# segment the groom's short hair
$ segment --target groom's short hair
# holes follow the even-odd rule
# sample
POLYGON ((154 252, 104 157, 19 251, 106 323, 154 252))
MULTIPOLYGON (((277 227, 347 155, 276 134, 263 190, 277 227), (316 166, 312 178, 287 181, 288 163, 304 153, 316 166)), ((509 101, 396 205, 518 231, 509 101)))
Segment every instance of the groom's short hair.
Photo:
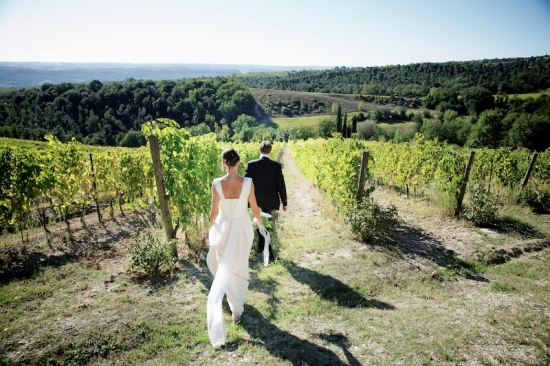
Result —
POLYGON ((264 154, 268 154, 271 153, 272 147, 272 145, 270 141, 262 141, 259 148, 260 152, 264 154))

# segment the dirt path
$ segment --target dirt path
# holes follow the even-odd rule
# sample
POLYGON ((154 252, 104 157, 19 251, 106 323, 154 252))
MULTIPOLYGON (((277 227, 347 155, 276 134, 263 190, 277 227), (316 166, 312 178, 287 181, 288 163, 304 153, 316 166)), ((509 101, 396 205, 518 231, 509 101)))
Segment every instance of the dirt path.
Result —
POLYGON ((284 146, 280 154, 280 161, 284 168, 284 173, 287 184, 289 208, 288 214, 290 217, 295 216, 317 216, 321 214, 321 207, 320 202, 321 198, 317 189, 309 181, 299 169, 291 155, 289 148, 284 146))

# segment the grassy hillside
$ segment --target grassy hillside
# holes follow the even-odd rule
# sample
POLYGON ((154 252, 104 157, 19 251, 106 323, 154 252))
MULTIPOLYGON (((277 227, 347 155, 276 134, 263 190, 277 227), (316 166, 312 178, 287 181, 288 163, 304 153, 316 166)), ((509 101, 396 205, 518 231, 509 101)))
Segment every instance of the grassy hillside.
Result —
POLYGON ((318 128, 320 122, 325 119, 334 119, 336 115, 330 114, 332 115, 318 115, 312 116, 290 117, 281 117, 273 119, 273 126, 277 128, 300 127, 318 128))
POLYGON ((538 93, 530 93, 520 94, 516 94, 513 96, 520 98, 520 99, 535 98, 535 99, 539 97, 544 94, 550 94, 550 88, 538 93))
POLYGON ((360 108, 365 111, 383 108, 398 108, 399 106, 391 103, 383 104, 373 103, 361 100, 359 95, 349 94, 334 94, 320 93, 265 89, 249 89, 258 104, 263 110, 263 114, 273 117, 280 117, 285 115, 281 110, 282 106, 292 110, 291 116, 298 116, 328 114, 332 114, 332 105, 335 103, 342 105, 342 113, 360 112, 360 108))
MULTIPOLYGON (((325 119, 330 119, 335 120, 335 114, 331 114, 329 115, 301 116, 302 117, 281 117, 273 119, 267 124, 276 128, 286 128, 307 127, 317 131, 320 122, 325 119)), ((395 121, 391 122, 384 122, 378 123, 378 126, 387 132, 391 135, 398 130, 402 134, 407 134, 416 129, 416 125, 415 122, 407 121, 395 121)), ((350 120, 352 116, 359 112, 348 114, 348 120, 350 120)))

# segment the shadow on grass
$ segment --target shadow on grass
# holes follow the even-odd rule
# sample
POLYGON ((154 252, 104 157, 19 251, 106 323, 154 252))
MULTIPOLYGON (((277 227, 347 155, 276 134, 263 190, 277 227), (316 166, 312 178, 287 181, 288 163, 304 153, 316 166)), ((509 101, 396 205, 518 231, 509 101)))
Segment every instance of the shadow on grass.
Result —
MULTIPOLYGON (((339 333, 335 334, 325 333, 315 335, 321 340, 335 345, 343 350, 347 361, 343 361, 333 351, 304 339, 299 338, 286 331, 282 330, 272 323, 270 319, 253 306, 245 302, 245 309, 243 313, 241 323, 243 327, 255 341, 245 341, 256 346, 264 347, 274 356, 290 362, 294 365, 361 365, 349 350, 351 343, 344 335, 339 333)), ((375 300, 365 298, 351 288, 335 278, 298 266, 291 262, 281 260, 280 263, 287 268, 294 278, 299 282, 307 285, 324 300, 336 303, 340 306, 351 308, 375 308, 385 310, 391 310, 396 309, 391 305, 375 300)), ((184 270, 189 273, 205 287, 207 294, 214 278, 207 269, 195 266, 188 263, 184 270)), ((255 291, 271 294, 278 285, 276 280, 262 281, 260 285, 255 286, 255 291)), ((226 345, 227 350, 234 350, 239 347, 239 342, 226 345)), ((224 312, 231 313, 225 299, 223 303, 224 312)), ((251 282, 255 280, 251 277, 251 282)))
POLYGON ((55 268, 84 259, 93 258, 113 249, 114 245, 125 239, 135 236, 136 228, 151 226, 147 218, 148 212, 142 212, 131 215, 127 214, 114 220, 109 219, 97 224, 78 223, 82 226, 68 235, 66 231, 61 231, 55 235, 64 243, 55 249, 37 245, 34 241, 30 243, 16 243, 0 250, 0 283, 4 284, 12 281, 31 278, 39 274, 46 268, 50 267, 55 268), (111 224, 111 228, 106 226, 107 221, 111 224))
POLYGON ((261 119, 260 124, 262 124, 266 125, 266 127, 278 128, 278 126, 269 115, 264 115, 261 119))
POLYGON ((347 363, 343 362, 333 351, 311 342, 307 340, 301 339, 279 328, 273 324, 254 307, 245 303, 245 309, 242 320, 242 324, 244 328, 252 338, 261 341, 253 342, 255 346, 264 346, 273 356, 292 363, 292 365, 360 365, 359 361, 349 352, 348 348, 350 344, 346 337, 340 334, 334 335, 319 335, 320 338, 343 348, 347 359, 347 363))
POLYGON ((78 256, 70 254, 49 255, 39 252, 32 252, 32 253, 21 255, 25 257, 18 262, 17 259, 13 262, 6 265, 3 262, 0 268, 0 284, 6 284, 15 280, 28 279, 40 274, 46 267, 59 267, 77 260, 78 256))
POLYGON ((340 333, 330 334, 322 333, 324 334, 318 334, 317 336, 322 339, 339 347, 343 350, 349 364, 350 365, 361 365, 354 356, 350 353, 349 348, 351 345, 351 343, 347 337, 340 333))
POLYGON ((394 310, 395 308, 391 305, 377 300, 365 298, 347 285, 335 278, 309 269, 298 266, 291 262, 283 262, 283 265, 287 268, 296 281, 308 286, 319 296, 324 300, 332 302, 340 306, 350 308, 376 308, 382 310, 394 310))
POLYGON ((145 274, 140 276, 132 277, 132 281, 137 284, 142 285, 147 288, 149 294, 154 294, 171 285, 179 281, 181 272, 165 271, 158 276, 145 274))
POLYGON ((446 249, 440 241, 411 227, 403 225, 399 225, 390 230, 386 239, 380 242, 369 244, 386 247, 390 247, 394 249, 400 254, 413 259, 418 259, 420 258, 429 260, 441 267, 445 267, 451 269, 467 278, 482 282, 487 282, 489 281, 478 273, 475 263, 470 263, 459 258, 454 250, 446 249))
POLYGON ((545 235, 529 224, 521 221, 517 219, 509 217, 502 217, 497 220, 494 225, 488 226, 492 229, 500 233, 513 233, 518 235, 524 238, 533 239, 541 239, 545 238, 545 235))

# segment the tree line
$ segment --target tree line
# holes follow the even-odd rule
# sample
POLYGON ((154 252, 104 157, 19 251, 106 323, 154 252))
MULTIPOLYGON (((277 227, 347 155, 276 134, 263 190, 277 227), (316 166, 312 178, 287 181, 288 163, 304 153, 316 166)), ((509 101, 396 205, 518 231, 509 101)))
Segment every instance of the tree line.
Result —
MULTIPOLYGON (((550 56, 539 57, 440 63, 429 63, 363 68, 336 68, 331 70, 290 72, 285 76, 267 73, 245 76, 153 81, 147 80, 105 83, 95 80, 86 84, 60 83, 0 92, 0 136, 41 141, 49 133, 64 143, 74 138, 87 145, 140 146, 146 143, 141 128, 142 123, 160 118, 170 118, 189 131, 192 136, 215 132, 218 140, 243 142, 265 140, 284 141, 314 137, 331 137, 335 131, 346 137, 406 141, 414 137, 414 133, 421 132, 428 138, 470 147, 524 147, 541 151, 550 145, 545 137, 550 135, 550 99, 546 94, 539 98, 520 99, 509 93, 533 92, 550 87, 550 56), (336 118, 328 116, 315 131, 307 127, 277 128, 257 124, 256 109, 261 111, 250 91, 251 86, 255 87, 339 93, 359 92, 361 101, 383 105, 398 104, 397 110, 383 108, 348 116, 332 108, 336 118), (416 127, 405 133, 379 129, 376 122, 414 120, 416 127), (406 108, 425 108, 424 113, 414 113, 406 108)), ((267 110, 276 109, 286 115, 327 111, 329 106, 316 102, 310 105, 301 100, 286 104, 265 106, 267 110)))
POLYGON ((182 127, 200 126, 211 131, 229 131, 234 121, 241 115, 255 116, 255 101, 247 86, 233 78, 217 77, 204 79, 165 80, 157 81, 149 80, 103 83, 98 80, 85 84, 68 83, 54 84, 44 84, 40 87, 24 88, 3 93, 0 98, 0 136, 33 140, 43 140, 45 135, 51 134, 64 143, 74 138, 84 144, 115 146, 140 146, 146 142, 141 130, 141 124, 159 118, 169 118, 174 120, 182 127))
POLYGON ((497 59, 459 62, 429 63, 367 67, 338 67, 328 70, 306 70, 289 72, 285 75, 278 73, 270 73, 238 76, 247 86, 257 88, 312 92, 371 95, 391 95, 414 98, 426 96, 432 88, 460 86, 460 88, 475 86, 486 89, 493 94, 508 94, 525 93, 542 90, 550 87, 550 56, 540 56, 538 57, 497 59))

